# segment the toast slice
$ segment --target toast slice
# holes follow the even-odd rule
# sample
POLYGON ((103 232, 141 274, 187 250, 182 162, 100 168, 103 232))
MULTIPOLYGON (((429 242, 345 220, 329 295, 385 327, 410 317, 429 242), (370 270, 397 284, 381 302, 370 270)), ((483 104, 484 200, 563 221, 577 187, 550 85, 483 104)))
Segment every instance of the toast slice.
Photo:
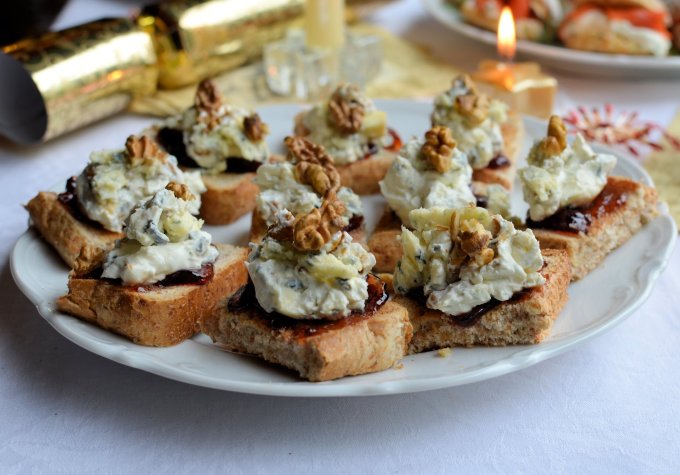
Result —
POLYGON ((214 265, 214 274, 211 280, 204 284, 175 285, 171 286, 127 287, 94 278, 70 276, 68 294, 56 300, 59 310, 95 324, 103 328, 120 334, 141 345, 163 347, 177 344, 192 336, 198 329, 198 321, 209 313, 219 300, 229 296, 247 283, 248 277, 244 262, 248 252, 246 248, 217 244, 220 254, 214 265))
POLYGON ((594 216, 586 233, 580 232, 558 231, 537 228, 529 224, 543 249, 564 249, 568 253, 572 267, 572 280, 579 280, 602 263, 608 254, 623 244, 658 214, 657 203, 658 195, 656 190, 643 184, 624 177, 609 177, 604 189, 585 211, 594 216))
POLYGON ((524 125, 521 116, 516 113, 509 113, 507 121, 501 125, 501 131, 504 142, 504 148, 503 152, 510 163, 506 166, 497 168, 489 167, 477 170, 473 170, 473 181, 476 181, 490 184, 494 183, 502 185, 508 190, 512 189, 517 170, 517 165, 518 155, 524 139, 524 125))
POLYGON ((380 192, 378 183, 385 177, 397 153, 382 150, 376 154, 349 164, 336 166, 341 178, 342 185, 350 188, 356 193, 360 195, 365 195, 376 194, 380 192))
MULTIPOLYGON (((265 220, 256 208, 253 210, 251 222, 251 226, 249 236, 249 242, 258 244, 262 242, 268 228, 265 220)), ((365 224, 362 218, 361 224, 357 227, 348 231, 354 242, 357 242, 363 244, 366 242, 365 224)))
POLYGON ((466 326, 457 323, 449 316, 437 310, 430 309, 415 300, 405 296, 398 296, 393 299, 407 309, 414 332, 409 348, 410 354, 455 346, 472 346, 476 345, 499 346, 540 343, 549 334, 553 323, 568 300, 567 288, 571 279, 571 270, 567 253, 562 250, 543 250, 544 266, 540 272, 547 279, 544 285, 521 292, 506 302, 502 302, 484 313, 473 324, 466 326))
POLYGON ((367 243, 368 250, 375 255, 376 263, 373 268, 374 272, 381 273, 393 273, 394 270, 403 253, 401 242, 398 238, 401 234, 401 230, 402 222, 389 206, 385 206, 385 210, 377 224, 367 243))
POLYGON ((326 321, 312 322, 287 319, 282 323, 277 319, 269 318, 259 310, 251 309, 235 312, 228 309, 226 303, 202 321, 201 330, 211 337, 213 341, 227 350, 257 356, 267 361, 287 367, 299 373, 300 377, 313 381, 327 381, 347 376, 382 371, 395 365, 406 353, 412 334, 412 329, 406 310, 401 306, 389 300, 373 313, 366 315, 356 315, 337 321, 330 322, 326 321))
POLYGON ((204 220, 206 224, 215 225, 221 225, 230 224, 254 209, 259 188, 253 181, 256 173, 222 173, 214 175, 203 174, 202 178, 207 190, 201 196, 201 202, 200 215, 204 220))
POLYGON ((109 231, 93 222, 85 222, 78 219, 73 215, 66 205, 60 202, 56 193, 50 192, 39 192, 37 196, 30 200, 25 207, 30 215, 32 224, 40 233, 49 244, 53 246, 67 265, 71 268, 77 268, 79 272, 85 273, 98 266, 103 260, 107 252, 113 248, 117 239, 123 238, 123 234, 109 231))

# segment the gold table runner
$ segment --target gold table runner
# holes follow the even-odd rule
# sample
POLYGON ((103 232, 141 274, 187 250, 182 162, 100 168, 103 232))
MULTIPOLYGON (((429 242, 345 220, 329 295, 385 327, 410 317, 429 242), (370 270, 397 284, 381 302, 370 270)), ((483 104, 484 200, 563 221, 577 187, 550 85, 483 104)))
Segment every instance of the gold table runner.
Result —
MULTIPOLYGON (((430 97, 446 89, 459 70, 447 64, 438 61, 421 48, 378 27, 366 24, 353 26, 353 31, 363 34, 372 34, 380 36, 384 52, 384 59, 380 76, 370 83, 366 93, 373 98, 421 98, 430 97)), ((261 64, 256 63, 216 76, 214 80, 228 101, 243 107, 254 107, 258 105, 282 102, 290 102, 290 98, 273 95, 267 88, 261 72, 261 64)), ((178 113, 193 104, 195 85, 175 90, 161 90, 152 96, 135 99, 130 106, 131 112, 157 116, 166 116, 178 113)))

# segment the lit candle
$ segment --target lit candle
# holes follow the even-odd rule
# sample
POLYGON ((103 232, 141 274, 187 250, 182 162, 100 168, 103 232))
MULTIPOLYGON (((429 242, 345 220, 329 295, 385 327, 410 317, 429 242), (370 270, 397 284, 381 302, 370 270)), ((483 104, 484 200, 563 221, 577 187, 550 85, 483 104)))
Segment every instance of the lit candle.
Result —
POLYGON ((305 27, 308 46, 320 48, 325 48, 336 49, 342 47, 345 37, 345 14, 344 12, 345 4, 344 0, 306 0, 305 13, 305 27))
POLYGON ((543 73, 539 65, 534 62, 513 63, 516 49, 516 35, 514 19, 510 8, 506 6, 502 10, 498 25, 497 44, 498 53, 503 61, 486 60, 479 63, 478 70, 471 75, 481 91, 507 103, 514 111, 547 119, 552 113, 557 86, 556 79, 543 73))

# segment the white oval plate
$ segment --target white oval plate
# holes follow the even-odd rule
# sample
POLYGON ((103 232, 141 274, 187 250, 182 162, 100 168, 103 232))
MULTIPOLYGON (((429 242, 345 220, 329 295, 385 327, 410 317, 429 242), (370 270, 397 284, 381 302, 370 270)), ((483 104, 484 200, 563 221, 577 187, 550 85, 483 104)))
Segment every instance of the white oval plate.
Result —
MULTIPOLYGON (((657 57, 607 54, 575 50, 557 45, 552 45, 523 40, 519 40, 517 44, 517 50, 521 55, 538 60, 543 64, 557 70, 564 71, 581 76, 597 77, 617 79, 653 79, 676 78, 680 77, 680 56, 657 57)), ((462 19, 457 9, 443 0, 422 0, 425 7, 436 19, 458 33, 482 43, 496 46, 496 33, 465 23, 462 19)))
MULTIPOLYGON (((47 322, 68 339, 94 353, 123 364, 183 382, 230 391, 283 396, 358 396, 422 391, 464 384, 491 378, 524 368, 561 353, 607 330, 627 317, 648 297, 655 282, 666 265, 676 238, 675 224, 662 204, 662 215, 646 226, 631 240, 608 257, 601 267, 570 288, 570 300, 555 324, 551 337, 539 345, 496 348, 456 348, 448 358, 437 357, 433 352, 405 357, 402 368, 321 383, 302 382, 291 372, 249 357, 224 352, 212 345, 208 337, 201 335, 171 348, 152 348, 136 345, 122 337, 56 311, 55 299, 67 291, 67 269, 54 252, 33 230, 29 230, 18 239, 11 256, 12 274, 19 287, 37 307, 47 322)), ((414 135, 421 136, 429 124, 430 103, 398 101, 378 101, 378 106, 388 113, 390 123, 406 140, 414 135)), ((262 107, 258 111, 271 130, 269 141, 273 150, 280 150, 282 141, 291 129, 293 116, 300 108, 296 105, 262 107)), ((228 226, 206 228, 218 242, 246 244, 251 217, 247 216, 228 226)), ((649 176, 632 160, 624 158, 619 160, 615 173, 651 184, 649 176)), ((369 231, 374 226, 384 207, 383 197, 371 196, 363 199, 369 231)), ((527 131, 523 155, 532 141, 545 133, 545 123, 526 118, 527 131)), ((514 212, 526 213, 517 187, 513 197, 514 212)))

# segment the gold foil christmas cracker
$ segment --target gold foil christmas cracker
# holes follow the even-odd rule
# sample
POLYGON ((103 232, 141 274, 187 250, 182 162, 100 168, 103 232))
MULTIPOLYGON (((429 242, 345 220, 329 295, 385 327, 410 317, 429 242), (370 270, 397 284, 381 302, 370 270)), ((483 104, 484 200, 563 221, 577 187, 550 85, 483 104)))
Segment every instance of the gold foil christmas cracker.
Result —
POLYGON ((155 51, 151 37, 129 19, 104 19, 57 32, 21 41, 3 48, 0 60, 0 69, 4 72, 0 76, 0 132, 16 142, 27 143, 50 139, 123 110, 136 95, 149 95, 155 92, 158 74, 155 51))
MULTIPOLYGON (((302 20, 306 0, 169 0, 145 8, 133 19, 105 19, 22 41, 3 48, 0 61, 0 134, 20 143, 30 143, 47 140, 125 109, 132 97, 152 96, 157 86, 170 89, 194 84, 205 78, 242 65, 260 56, 265 44, 281 38, 288 27, 302 20)), ((347 18, 355 18, 387 0, 348 0, 347 18)))
POLYGON ((255 1, 235 0, 172 0, 147 7, 139 14, 138 23, 154 37, 158 53, 160 71, 159 84, 161 88, 175 88, 195 83, 219 72, 239 66, 260 55, 265 44, 281 38, 291 23, 301 17, 305 0, 259 0, 255 1))

